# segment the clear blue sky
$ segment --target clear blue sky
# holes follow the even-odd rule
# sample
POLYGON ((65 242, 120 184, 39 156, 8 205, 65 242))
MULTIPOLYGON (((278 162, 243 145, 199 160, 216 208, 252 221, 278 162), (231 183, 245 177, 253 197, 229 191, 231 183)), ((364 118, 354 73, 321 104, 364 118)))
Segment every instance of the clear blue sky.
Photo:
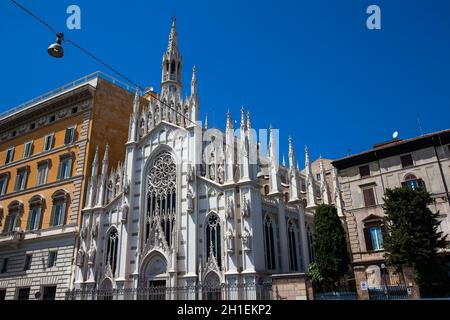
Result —
MULTIPOLYGON (((70 38, 91 51, 138 83, 158 88, 161 75, 161 59, 166 46, 172 16, 176 14, 180 46, 184 59, 184 89, 189 89, 192 65, 197 64, 202 117, 208 111, 210 126, 224 127, 227 108, 238 120, 241 104, 251 110, 253 127, 266 128, 271 124, 280 129, 281 153, 287 152, 287 135, 293 135, 298 160, 303 165, 303 147, 308 144, 313 159, 320 154, 332 158, 345 156, 350 148, 354 153, 368 149, 375 143, 390 139, 394 130, 399 131, 401 139, 419 135, 417 117, 419 113, 424 132, 450 128, 450 0, 292 0, 266 1, 262 0, 192 1, 162 0, 158 1, 18 0, 70 38), (82 30, 69 31, 66 27, 66 8, 71 4, 80 5, 82 12, 82 30), (380 5, 382 15, 382 30, 369 31, 366 27, 366 8, 371 4, 380 5)), ((50 32, 7 0, 0 2, 0 33, 2 46, 0 52, 1 79, 0 112, 97 70, 109 71, 71 45, 65 44, 66 55, 61 61, 47 56, 46 47, 55 39, 50 32)))

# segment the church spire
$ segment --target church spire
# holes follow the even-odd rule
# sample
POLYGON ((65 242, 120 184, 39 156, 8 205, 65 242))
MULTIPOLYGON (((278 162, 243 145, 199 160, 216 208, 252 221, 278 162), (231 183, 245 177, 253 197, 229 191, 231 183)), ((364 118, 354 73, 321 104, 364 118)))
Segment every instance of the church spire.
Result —
POLYGON ((174 16, 172 20, 171 30, 169 36, 169 38, 167 52, 173 52, 178 51, 178 37, 176 27, 176 19, 174 16))
POLYGON ((182 83, 181 85, 182 63, 182 57, 179 51, 178 44, 178 37, 176 27, 176 20, 177 19, 173 18, 171 29, 169 36, 168 45, 167 49, 163 56, 162 67, 162 83, 161 81, 162 94, 169 93, 175 93, 179 96, 181 93, 182 83))

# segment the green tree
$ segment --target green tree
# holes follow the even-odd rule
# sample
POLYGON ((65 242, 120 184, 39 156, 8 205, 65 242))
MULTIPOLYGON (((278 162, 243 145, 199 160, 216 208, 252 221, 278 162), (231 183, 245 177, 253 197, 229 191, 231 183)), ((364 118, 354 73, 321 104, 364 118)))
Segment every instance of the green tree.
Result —
POLYGON ((313 244, 315 256, 315 265, 317 268, 317 272, 328 282, 335 282, 342 278, 348 270, 350 261, 345 232, 341 222, 338 216, 336 208, 332 205, 319 205, 314 216, 314 233, 313 244))
POLYGON ((442 232, 436 231, 440 223, 438 218, 439 212, 433 213, 428 206, 433 203, 431 195, 422 188, 416 189, 404 188, 387 189, 385 193, 383 207, 385 211, 384 226, 384 242, 385 256, 388 264, 398 267, 405 264, 415 269, 417 282, 423 282, 430 276, 429 265, 436 261, 437 249, 445 247, 446 242, 442 232))

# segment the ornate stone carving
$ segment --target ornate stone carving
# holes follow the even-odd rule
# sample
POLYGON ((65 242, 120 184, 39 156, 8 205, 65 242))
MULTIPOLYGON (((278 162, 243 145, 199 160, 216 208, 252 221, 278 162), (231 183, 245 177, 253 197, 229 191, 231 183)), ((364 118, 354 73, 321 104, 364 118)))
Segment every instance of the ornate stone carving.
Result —
POLYGON ((225 235, 226 242, 227 246, 227 252, 229 253, 233 253, 234 251, 234 235, 231 229, 228 229, 228 230, 225 235))
POLYGON ((251 249, 251 240, 252 236, 248 229, 245 226, 244 231, 241 236, 243 248, 244 251, 250 251, 251 249))
POLYGON ((81 268, 83 266, 84 262, 85 253, 84 252, 82 249, 79 249, 77 253, 76 261, 76 265, 81 268))
POLYGON ((68 111, 67 109, 64 109, 60 110, 57 114, 58 118, 63 118, 67 115, 68 111))

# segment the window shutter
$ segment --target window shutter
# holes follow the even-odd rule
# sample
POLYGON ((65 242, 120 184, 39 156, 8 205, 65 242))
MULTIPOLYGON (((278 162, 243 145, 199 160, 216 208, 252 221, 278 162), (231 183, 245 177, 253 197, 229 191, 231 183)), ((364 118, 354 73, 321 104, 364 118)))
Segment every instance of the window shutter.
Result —
POLYGON ((55 204, 53 204, 51 214, 50 221, 49 225, 50 223, 50 226, 54 226, 54 222, 55 216, 56 207, 55 204))
POLYGON ((371 235, 370 234, 370 228, 365 227, 364 230, 364 235, 366 246, 366 250, 369 251, 373 251, 371 235))
POLYGON ((5 223, 4 230, 2 231, 7 232, 8 232, 10 227, 9 226, 11 222, 11 216, 12 215, 8 214, 5 219, 5 223))
POLYGON ((30 226, 31 220, 31 218, 33 213, 33 209, 32 207, 29 211, 27 222, 27 226, 26 229, 29 230, 31 229, 31 224, 30 226))
POLYGON ((366 207, 368 206, 372 206, 376 204, 375 202, 374 189, 372 188, 366 188, 368 189, 363 189, 364 202, 366 207))
POLYGON ((426 189, 425 184, 423 180, 424 179, 418 179, 417 182, 418 182, 418 186, 422 188, 426 189))
POLYGON ((38 210, 37 218, 38 222, 37 224, 38 228, 38 229, 42 229, 42 221, 41 217, 42 213, 42 207, 38 207, 37 211, 38 210))

